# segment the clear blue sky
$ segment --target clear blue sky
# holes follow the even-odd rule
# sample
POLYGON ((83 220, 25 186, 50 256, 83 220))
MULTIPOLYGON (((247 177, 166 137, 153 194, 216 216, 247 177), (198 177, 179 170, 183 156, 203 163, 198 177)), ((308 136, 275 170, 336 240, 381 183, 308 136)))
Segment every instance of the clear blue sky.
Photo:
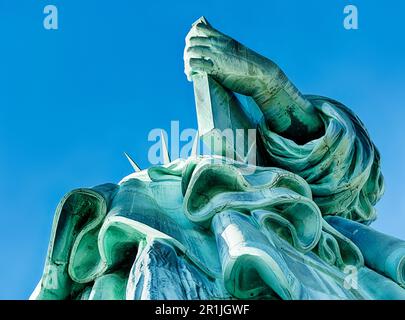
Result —
POLYGON ((377 229, 405 239, 405 124, 405 41, 405 2, 401 0, 381 1, 354 1, 359 10, 359 31, 348 31, 343 28, 343 8, 353 1, 339 0, 195 1, 95 1, 74 0, 58 1, 0 0, 0 299, 27 299, 41 275, 55 207, 64 194, 74 188, 118 181, 132 171, 122 152, 128 151, 143 168, 147 167, 148 133, 153 128, 169 128, 171 120, 179 120, 181 129, 196 127, 192 87, 183 74, 182 54, 185 36, 192 22, 203 14, 216 27, 278 63, 303 92, 329 96, 345 103, 361 117, 381 152, 387 190, 378 206, 379 218, 374 225, 377 229), (52 3, 59 8, 59 30, 51 31, 43 29, 43 7, 52 3))

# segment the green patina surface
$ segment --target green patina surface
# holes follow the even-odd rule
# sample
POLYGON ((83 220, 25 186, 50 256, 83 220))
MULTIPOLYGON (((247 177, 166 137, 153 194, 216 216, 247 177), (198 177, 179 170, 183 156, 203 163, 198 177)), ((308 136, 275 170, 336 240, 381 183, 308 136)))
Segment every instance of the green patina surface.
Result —
MULTIPOLYGON (((384 193, 384 183, 380 168, 380 156, 363 124, 352 111, 340 103, 328 98, 301 94, 274 62, 258 54, 213 28, 203 17, 193 25, 187 37, 184 57, 186 75, 193 80, 200 139, 212 147, 213 154, 189 157, 142 170, 130 159, 136 171, 119 182, 70 191, 60 202, 56 211, 43 275, 31 298, 36 299, 371 299, 405 299, 405 242, 379 232, 369 226, 376 218, 375 205, 384 193), (237 147, 212 142, 225 140, 221 132, 226 129, 257 129, 253 152, 241 153, 237 147)), ((241 149, 246 150, 251 140, 241 149)))

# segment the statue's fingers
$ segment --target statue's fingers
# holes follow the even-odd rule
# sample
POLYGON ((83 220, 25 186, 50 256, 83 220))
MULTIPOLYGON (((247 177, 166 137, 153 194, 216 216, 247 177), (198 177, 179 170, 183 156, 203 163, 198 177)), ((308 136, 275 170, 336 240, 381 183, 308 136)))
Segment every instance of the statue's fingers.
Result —
POLYGON ((192 75, 196 73, 203 72, 210 73, 212 72, 214 68, 214 62, 213 64, 212 60, 203 58, 190 58, 189 64, 190 66, 190 74, 192 75))
POLYGON ((197 45, 195 46, 191 46, 187 48, 187 55, 195 57, 209 57, 212 55, 212 51, 211 50, 208 46, 197 45))
POLYGON ((231 40, 222 38, 220 39, 216 37, 210 37, 212 36, 207 37, 203 37, 199 36, 199 37, 194 36, 190 38, 188 42, 188 46, 205 46, 209 47, 214 48, 218 51, 219 51, 229 45, 232 41, 232 38, 231 40))
POLYGON ((206 71, 208 71, 212 69, 214 65, 213 61, 211 59, 203 58, 190 58, 189 63, 191 68, 196 69, 202 68, 203 69, 206 71))
POLYGON ((199 58, 210 57, 211 55, 208 47, 198 46, 193 46, 191 47, 186 47, 184 51, 183 58, 186 64, 190 62, 188 61, 192 58, 199 58))
POLYGON ((213 38, 211 37, 193 36, 189 38, 189 40, 188 44, 191 46, 209 46, 213 44, 213 38))
POLYGON ((195 26, 193 26, 189 31, 186 36, 185 38, 185 42, 187 46, 188 45, 190 41, 190 38, 194 37, 203 36, 204 36, 202 33, 197 30, 195 26))
POLYGON ((192 28, 195 28, 198 34, 202 34, 201 33, 207 36, 218 37, 220 38, 224 36, 222 33, 210 26, 204 23, 201 22, 197 24, 192 28))
POLYGON ((212 61, 212 60, 205 58, 197 58, 193 57, 191 58, 185 59, 184 69, 184 73, 186 74, 188 80, 192 82, 192 75, 203 72, 210 73, 213 69, 214 65, 212 61))

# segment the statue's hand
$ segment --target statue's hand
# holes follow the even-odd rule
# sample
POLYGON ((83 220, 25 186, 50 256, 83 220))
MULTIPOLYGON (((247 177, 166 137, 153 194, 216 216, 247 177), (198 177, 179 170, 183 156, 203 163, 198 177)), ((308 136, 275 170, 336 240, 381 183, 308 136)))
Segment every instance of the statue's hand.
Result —
POLYGON ((311 102, 306 99, 275 63, 251 50, 235 40, 213 28, 204 18, 200 19, 194 23, 186 38, 186 44, 184 52, 185 72, 190 81, 195 74, 205 73, 210 75, 222 85, 232 91, 253 97, 262 112, 267 124, 272 131, 300 143, 305 143, 313 139, 320 137, 324 129, 324 124, 311 102))
POLYGON ((189 80, 192 80, 193 74, 206 73, 212 76, 224 86, 235 92, 251 96, 257 95, 266 90, 266 84, 268 84, 274 74, 274 63, 251 50, 235 40, 213 28, 204 18, 200 18, 192 27, 186 38, 186 45, 184 51, 185 72, 189 80))

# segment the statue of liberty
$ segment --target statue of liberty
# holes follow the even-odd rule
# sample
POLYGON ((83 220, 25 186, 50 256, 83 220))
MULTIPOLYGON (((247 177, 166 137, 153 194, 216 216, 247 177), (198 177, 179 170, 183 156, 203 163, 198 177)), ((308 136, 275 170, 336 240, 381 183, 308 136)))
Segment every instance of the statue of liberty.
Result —
POLYGON ((384 186, 379 153, 362 122, 349 108, 330 98, 302 94, 275 63, 212 27, 203 17, 193 24, 186 38, 184 53, 185 74, 194 84, 199 138, 213 149, 212 154, 197 155, 195 151, 188 159, 179 159, 142 170, 129 158, 136 171, 116 183, 74 190, 65 195, 56 209, 43 275, 31 299, 323 299, 405 299, 405 242, 372 229, 369 225, 376 219, 375 205, 383 194, 384 186), (221 133, 227 130, 257 130, 258 134, 243 145, 217 143, 227 141, 221 133))

